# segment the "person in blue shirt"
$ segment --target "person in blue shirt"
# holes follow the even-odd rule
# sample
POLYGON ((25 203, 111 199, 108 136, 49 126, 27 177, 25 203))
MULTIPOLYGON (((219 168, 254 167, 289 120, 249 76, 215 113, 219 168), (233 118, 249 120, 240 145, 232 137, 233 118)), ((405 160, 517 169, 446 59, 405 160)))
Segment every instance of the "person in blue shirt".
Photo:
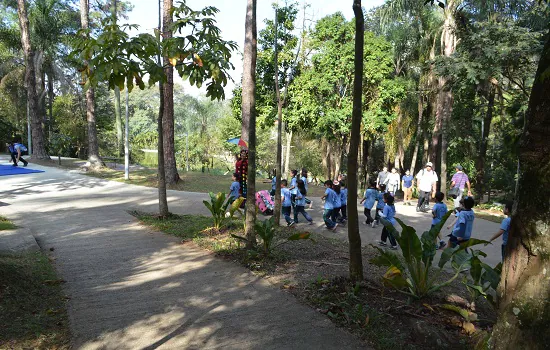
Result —
POLYGON ((348 190, 344 181, 340 181, 340 195, 341 209, 340 209, 342 217, 341 218, 341 222, 344 223, 347 221, 347 208, 348 190))
POLYGON ((270 195, 273 196, 275 195, 276 189, 276 175, 274 175, 271 181, 271 188, 270 195))
MULTIPOLYGON (((383 193, 383 203, 385 203, 383 210, 380 215, 383 219, 392 225, 396 225, 395 214, 396 212, 394 204, 394 197, 389 193, 383 193)), ((385 225, 384 226, 381 234, 381 238, 377 243, 382 246, 387 246, 386 240, 389 238, 391 246, 390 248, 394 250, 398 249, 396 240, 392 233, 387 229, 385 225)))
POLYGON ((364 214, 366 217, 365 225, 371 225, 374 221, 371 214, 371 211, 376 201, 378 196, 378 192, 376 188, 376 182, 372 180, 369 183, 369 188, 365 192, 364 196, 360 202, 360 204, 362 203, 364 207, 364 214))
MULTIPOLYGON (((435 195, 435 203, 432 209, 432 216, 433 216, 431 228, 432 228, 436 225, 441 222, 442 218, 444 217, 448 210, 446 205, 443 201, 445 196, 444 193, 438 191, 435 195)), ((439 231, 436 241, 437 245, 437 238, 439 238, 439 246, 436 248, 442 249, 446 245, 444 240, 442 238, 439 231)))
POLYGON ((284 180, 281 180, 281 210, 283 214, 288 227, 292 227, 295 223, 291 218, 290 216, 292 203, 290 190, 287 187, 288 183, 286 179, 282 179, 284 180))
POLYGON ((341 222, 341 217, 340 213, 341 207, 341 194, 340 196, 341 189, 339 181, 338 183, 333 183, 333 184, 332 188, 336 195, 334 199, 334 207, 331 213, 331 220, 335 222, 341 222))
POLYGON ((305 197, 307 193, 304 181, 302 179, 298 179, 300 180, 297 180, 297 184, 298 192, 295 198, 295 208, 297 213, 301 213, 304 217, 309 223, 310 225, 313 224, 312 218, 310 216, 305 210, 305 203, 306 205, 305 197))
POLYGON ((491 242, 502 235, 502 240, 501 251, 502 261, 504 261, 506 251, 505 251, 508 239, 509 232, 511 223, 512 203, 513 202, 506 202, 503 209, 503 212, 506 216, 506 218, 502 220, 500 228, 498 232, 494 234, 490 240, 491 242))
POLYGON ((404 205, 411 205, 410 200, 411 202, 412 196, 412 185, 414 178, 411 174, 410 176, 410 172, 408 169, 405 174, 402 178, 402 186, 401 186, 404 193, 404 205))
POLYGON ((386 192, 386 185, 383 184, 378 186, 380 189, 377 195, 377 203, 376 208, 375 219, 372 223, 371 225, 373 228, 380 223, 380 214, 383 210, 385 204, 383 200, 383 196, 386 192))
POLYGON ((326 180, 324 184, 325 188, 326 188, 324 196, 320 199, 325 200, 323 215, 323 219, 325 223, 327 228, 335 232, 338 224, 331 220, 331 215, 334 208, 336 198, 336 194, 332 188, 333 184, 331 180, 326 180))
MULTIPOLYGON (((308 172, 306 168, 302 168, 301 171, 301 179, 304 183, 306 191, 307 193, 308 189, 308 172)), ((309 209, 313 208, 312 207, 312 202, 310 199, 306 198, 305 199, 305 203, 308 204, 309 204, 309 209)))
POLYGON ((459 212, 457 218, 455 225, 449 239, 449 245, 453 248, 457 246, 457 245, 470 239, 473 227, 473 224, 475 217, 474 213, 472 209, 474 205, 474 199, 471 197, 465 197, 464 200, 464 209, 459 212))
POLYGON ((295 206, 295 198, 298 192, 297 186, 298 174, 297 176, 298 172, 297 170, 291 170, 291 174, 292 176, 290 184, 291 185, 287 188, 290 190, 291 198, 291 204, 295 223, 296 221, 297 223, 298 219, 298 218, 295 206))
POLYGON ((232 203, 237 199, 240 197, 240 188, 239 177, 237 173, 233 173, 232 178, 232 183, 230 186, 230 194, 229 192, 230 203, 232 203))

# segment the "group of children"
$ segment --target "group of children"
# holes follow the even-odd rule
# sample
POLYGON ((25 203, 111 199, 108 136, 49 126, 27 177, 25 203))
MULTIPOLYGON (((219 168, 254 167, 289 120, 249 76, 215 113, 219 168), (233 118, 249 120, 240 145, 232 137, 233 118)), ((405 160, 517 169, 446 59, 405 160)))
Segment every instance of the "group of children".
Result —
MULTIPOLYGON (((299 177, 297 169, 291 171, 292 179, 289 187, 286 179, 281 180, 281 195, 282 211, 288 227, 292 226, 298 222, 298 214, 302 214, 309 224, 313 224, 312 218, 305 210, 307 190, 307 171, 303 169, 299 177), (291 219, 291 210, 294 215, 291 219)), ((386 191, 386 186, 382 183, 377 190, 376 181, 371 181, 368 188, 360 202, 364 206, 365 224, 374 228, 383 220, 392 225, 396 224, 395 216, 396 212, 394 203, 395 199, 391 193, 386 191), (372 218, 372 210, 375 206, 375 216, 372 218)), ((460 202, 460 207, 456 208, 454 214, 455 220, 446 227, 452 230, 446 243, 443 239, 439 232, 435 244, 437 249, 453 248, 471 238, 475 216, 473 211, 474 201, 473 197, 465 197, 460 202)), ((343 225, 347 220, 347 201, 348 191, 343 181, 335 182, 328 180, 324 183, 325 193, 321 199, 325 201, 324 204, 323 219, 327 228, 336 232, 339 223, 343 225)), ((503 239, 501 251, 503 261, 511 222, 512 203, 506 203, 503 210, 506 217, 502 222, 499 231, 492 236, 491 242, 502 235, 503 239)), ((447 206, 444 202, 445 193, 435 192, 435 203, 432 209, 432 215, 431 228, 440 223, 448 210, 447 206)), ((398 249, 396 239, 384 225, 378 245, 386 246, 389 238, 390 249, 398 249)), ((239 189, 238 174, 234 173, 230 196, 233 200, 239 197, 239 189)))
POLYGON ((324 201, 323 219, 327 228, 331 230, 335 231, 339 224, 345 224, 347 220, 347 203, 348 191, 344 181, 334 182, 331 180, 324 181, 325 190, 325 194, 320 198, 324 201))

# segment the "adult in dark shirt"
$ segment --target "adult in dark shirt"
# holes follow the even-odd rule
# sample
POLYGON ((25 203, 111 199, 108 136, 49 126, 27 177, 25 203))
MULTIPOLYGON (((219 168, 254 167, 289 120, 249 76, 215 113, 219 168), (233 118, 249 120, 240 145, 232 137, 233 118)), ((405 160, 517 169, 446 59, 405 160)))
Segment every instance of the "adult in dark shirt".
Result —
POLYGON ((386 181, 389 175, 388 169, 387 166, 384 166, 382 171, 378 173, 377 181, 376 184, 379 189, 379 185, 386 184, 386 181))

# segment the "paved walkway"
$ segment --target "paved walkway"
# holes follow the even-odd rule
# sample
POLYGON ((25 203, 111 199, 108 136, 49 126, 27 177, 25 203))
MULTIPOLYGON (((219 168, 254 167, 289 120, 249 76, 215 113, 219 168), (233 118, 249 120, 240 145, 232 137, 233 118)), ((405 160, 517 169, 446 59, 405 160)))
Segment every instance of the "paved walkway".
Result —
MULTIPOLYGON (((43 249, 53 248, 58 270, 66 282, 65 287, 70 299, 68 307, 75 348, 84 349, 228 348, 297 349, 337 349, 365 347, 345 332, 337 328, 325 317, 298 303, 296 299, 250 274, 246 269, 215 258, 205 251, 190 245, 181 245, 177 238, 152 231, 136 223, 127 210, 159 211, 156 189, 107 181, 82 175, 75 171, 66 171, 32 164, 28 167, 45 170, 45 173, 0 177, 0 212, 19 225, 30 229, 43 249)), ((209 214, 201 201, 208 196, 203 193, 168 191, 170 211, 175 213, 209 214)), ((414 208, 397 204, 397 215, 420 232, 430 228, 430 214, 416 213, 414 208)), ((347 232, 344 226, 335 233, 324 229, 320 200, 314 200, 314 209, 308 211, 316 221, 314 226, 297 225, 323 235, 347 240, 347 232)), ((497 223, 476 219, 474 229, 476 237, 487 239, 500 227, 497 223)), ((360 224, 363 246, 379 238, 381 228, 373 228, 360 224)), ((493 266, 500 261, 500 245, 482 247, 489 255, 487 262, 493 266)), ((7 157, 0 157, 0 163, 7 163, 7 157)), ((363 223, 362 207, 358 206, 360 217, 363 223)))
MULTIPOLYGON (((338 328, 324 316, 301 304, 292 296, 254 276, 244 268, 217 258, 191 244, 181 245, 177 238, 152 231, 138 224, 126 211, 130 209, 157 211, 156 190, 98 179, 78 174, 32 164, 28 167, 43 169, 46 173, 0 177, 0 212, 19 225, 30 229, 43 249, 55 248, 53 253, 60 276, 68 282, 63 285, 69 298, 68 310, 74 348, 79 349, 291 349, 357 349, 366 347, 351 335, 338 328)), ((196 204, 206 195, 193 193, 169 192, 170 207, 173 212, 203 213, 202 206, 196 204)))

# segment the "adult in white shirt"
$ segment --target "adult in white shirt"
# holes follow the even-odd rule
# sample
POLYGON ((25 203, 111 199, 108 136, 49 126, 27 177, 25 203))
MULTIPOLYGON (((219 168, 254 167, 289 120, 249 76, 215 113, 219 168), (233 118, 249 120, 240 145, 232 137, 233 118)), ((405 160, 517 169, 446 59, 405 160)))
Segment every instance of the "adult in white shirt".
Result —
POLYGON ((395 197, 396 193, 399 189, 400 179, 400 174, 398 173, 396 168, 393 168, 390 173, 386 179, 386 183, 387 187, 386 189, 391 195, 395 197))
POLYGON ((433 164, 430 162, 428 162, 424 169, 420 170, 416 176, 416 185, 419 198, 417 204, 416 211, 425 211, 424 206, 429 207, 430 191, 433 198, 435 195, 436 189, 436 185, 438 181, 438 177, 436 173, 433 169, 433 164))

